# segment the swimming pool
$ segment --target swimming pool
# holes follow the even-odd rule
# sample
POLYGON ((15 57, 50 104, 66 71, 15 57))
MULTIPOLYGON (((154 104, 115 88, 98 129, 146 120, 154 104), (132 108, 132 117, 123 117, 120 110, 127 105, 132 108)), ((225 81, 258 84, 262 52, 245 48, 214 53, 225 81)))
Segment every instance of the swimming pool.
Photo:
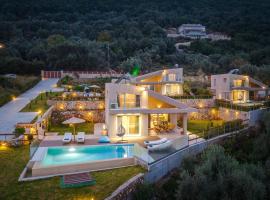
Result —
POLYGON ((86 162, 106 160, 114 159, 129 158, 133 157, 134 153, 134 144, 118 144, 116 145, 103 145, 81 146, 58 147, 49 147, 43 159, 40 164, 45 167, 74 164, 86 163, 86 162))

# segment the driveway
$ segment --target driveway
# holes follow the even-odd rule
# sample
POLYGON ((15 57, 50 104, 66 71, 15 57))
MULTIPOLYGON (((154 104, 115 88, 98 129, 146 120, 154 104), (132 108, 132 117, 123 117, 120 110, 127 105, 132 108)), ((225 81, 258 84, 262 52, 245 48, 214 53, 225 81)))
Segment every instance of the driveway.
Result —
POLYGON ((39 113, 35 112, 20 112, 30 101, 38 96, 40 92, 51 91, 49 90, 56 91, 60 89, 53 86, 57 83, 58 79, 48 79, 46 80, 42 80, 36 85, 32 88, 27 91, 16 98, 16 100, 11 101, 0 108, 0 141, 4 136, 1 137, 1 134, 10 133, 12 133, 15 128, 15 125, 19 122, 28 123, 32 121, 37 115, 39 113))

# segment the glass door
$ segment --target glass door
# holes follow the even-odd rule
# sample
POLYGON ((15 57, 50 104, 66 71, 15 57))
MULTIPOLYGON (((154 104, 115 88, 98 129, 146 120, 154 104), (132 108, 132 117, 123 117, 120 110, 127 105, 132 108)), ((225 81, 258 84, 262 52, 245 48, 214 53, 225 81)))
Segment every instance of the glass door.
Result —
POLYGON ((123 126, 125 130, 125 134, 128 135, 138 135, 140 131, 139 130, 140 126, 139 128, 139 116, 137 115, 122 115, 124 116, 119 116, 117 117, 118 129, 121 125, 123 126))

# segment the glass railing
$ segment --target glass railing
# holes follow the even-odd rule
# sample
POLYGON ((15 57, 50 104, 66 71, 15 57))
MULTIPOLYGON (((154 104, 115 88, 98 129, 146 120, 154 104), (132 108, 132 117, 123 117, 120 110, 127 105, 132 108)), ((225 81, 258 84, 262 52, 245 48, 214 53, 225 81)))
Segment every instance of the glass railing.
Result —
POLYGON ((154 162, 154 160, 149 154, 148 149, 141 147, 139 144, 135 144, 134 147, 134 156, 138 158, 140 160, 146 163, 146 164, 154 162))
POLYGON ((37 139, 35 139, 31 142, 30 147, 30 157, 31 159, 39 147, 41 141, 37 139))

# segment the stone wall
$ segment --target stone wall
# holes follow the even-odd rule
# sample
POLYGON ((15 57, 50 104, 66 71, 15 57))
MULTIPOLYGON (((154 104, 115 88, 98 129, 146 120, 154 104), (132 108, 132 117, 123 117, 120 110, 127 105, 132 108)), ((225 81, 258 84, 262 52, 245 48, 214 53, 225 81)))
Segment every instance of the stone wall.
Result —
POLYGON ((63 101, 53 100, 49 100, 48 103, 48 105, 54 105, 54 109, 59 111, 70 110, 87 110, 104 109, 104 101, 63 101))
POLYGON ((133 193, 136 189, 136 187, 144 182, 144 174, 142 173, 140 173, 127 181, 115 190, 109 197, 105 198, 105 200, 122 200, 129 199, 133 193))
POLYGON ((219 107, 219 117, 225 121, 229 121, 237 119, 248 120, 249 120, 250 116, 250 113, 248 112, 236 110, 225 108, 219 107))
POLYGON ((105 114, 104 110, 100 110, 82 111, 73 110, 69 111, 61 111, 57 110, 53 112, 52 111, 51 120, 52 124, 57 124, 61 123, 66 120, 72 117, 76 117, 81 118, 89 122, 100 123, 104 123, 105 121, 105 114))
POLYGON ((188 106, 198 108, 210 108, 215 106, 215 104, 214 99, 175 99, 177 100, 188 105, 188 106))

